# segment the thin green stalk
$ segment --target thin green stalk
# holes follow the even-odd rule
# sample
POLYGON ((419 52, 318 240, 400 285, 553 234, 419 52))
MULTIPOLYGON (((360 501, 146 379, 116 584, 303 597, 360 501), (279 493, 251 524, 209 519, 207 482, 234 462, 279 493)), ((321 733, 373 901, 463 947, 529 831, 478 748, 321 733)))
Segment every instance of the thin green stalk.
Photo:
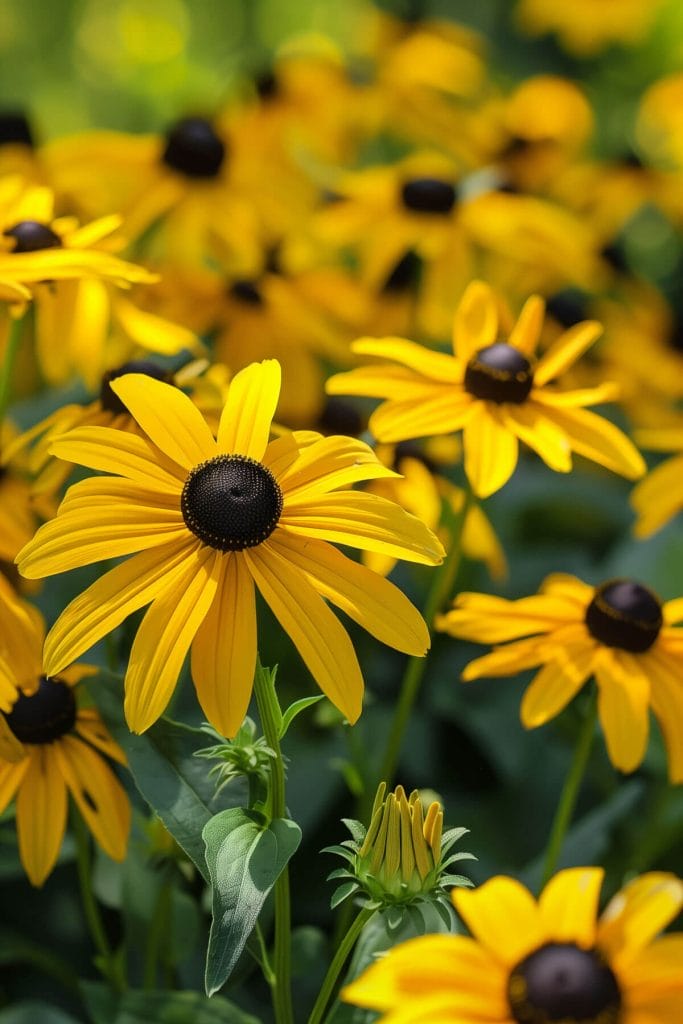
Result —
MULTIPOLYGON (((373 799, 376 787, 383 780, 389 788, 393 781, 405 730, 427 667, 428 658, 412 656, 408 660, 384 753, 379 774, 375 784, 366 791, 364 804, 373 799)), ((435 570, 423 612, 423 616, 432 635, 433 618, 452 592, 461 561, 462 539, 465 521, 473 499, 471 489, 467 486, 462 506, 455 519, 449 549, 442 565, 435 570)))
POLYGON ((147 936, 145 950, 145 959, 143 981, 143 987, 148 990, 155 988, 157 984, 157 967, 163 951, 169 948, 171 941, 173 884, 169 865, 167 863, 161 882, 147 936))
POLYGON ((546 884, 555 871, 565 836, 571 820, 580 788, 588 762, 594 738, 597 715, 597 692, 591 694, 590 704, 586 710, 586 716, 581 727, 574 752, 572 763, 564 784, 553 822, 545 854, 542 881, 542 887, 546 884))
MULTIPOLYGON (((286 866, 276 881, 274 888, 275 932, 273 962, 276 984, 272 987, 273 1005, 277 1024, 293 1024, 291 985, 291 922, 289 874, 286 866)), ((271 675, 257 662, 254 689, 263 732, 269 747, 275 752, 271 770, 269 799, 271 816, 276 819, 286 817, 284 764, 280 746, 279 731, 281 712, 271 675)))
POLYGON ((0 374, 0 430, 3 424, 5 416, 10 399, 12 387, 13 368, 21 339, 24 322, 24 317, 19 318, 11 318, 4 361, 0 374))
POLYGON ((325 977, 308 1020, 308 1024, 320 1024, 330 999, 337 983, 338 977, 362 930, 367 923, 376 912, 376 907, 364 907, 358 914, 350 926, 338 947, 325 977))
POLYGON ((77 866, 82 904, 89 931, 93 942, 98 952, 103 965, 103 972, 116 992, 125 992, 126 985, 121 966, 110 946, 94 893, 92 882, 90 848, 90 836, 85 825, 78 812, 74 812, 72 819, 72 827, 76 844, 77 866))

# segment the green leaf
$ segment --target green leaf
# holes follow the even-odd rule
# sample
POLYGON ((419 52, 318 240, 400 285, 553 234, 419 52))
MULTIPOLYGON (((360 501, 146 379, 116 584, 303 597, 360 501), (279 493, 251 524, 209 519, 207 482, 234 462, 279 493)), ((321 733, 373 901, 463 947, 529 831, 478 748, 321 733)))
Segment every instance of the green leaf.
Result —
POLYGON ((213 915, 207 955, 205 981, 207 994, 211 995, 220 989, 231 973, 257 920, 265 899, 301 841, 301 830, 296 823, 288 819, 273 819, 266 828, 256 815, 241 808, 236 808, 216 814, 205 826, 202 833, 206 848, 206 859, 213 888, 213 915))
POLYGON ((218 811, 247 802, 246 781, 239 778, 216 794, 214 784, 207 771, 205 762, 194 756, 196 750, 206 746, 205 732, 163 718, 142 735, 131 734, 123 721, 121 682, 109 673, 102 672, 90 682, 89 687, 107 724, 127 755, 129 767, 140 793, 161 819, 174 838, 206 878, 207 874, 203 843, 201 837, 203 828, 218 811))
POLYGON ((0 1012, 0 1024, 35 1024, 39 1022, 43 1024, 79 1024, 78 1020, 63 1011, 38 1001, 26 1001, 4 1010, 0 1012))
POLYGON ((295 717, 301 712, 307 708, 316 704, 324 699, 324 694, 314 696, 300 699, 294 702, 283 712, 279 733, 280 740, 284 737, 295 717))
MULTIPOLYGON (((103 986, 93 983, 84 983, 82 987, 85 1004, 97 1024, 186 1024, 190 1021, 194 1024, 260 1024, 258 1019, 240 1009, 231 1002, 220 996, 209 999, 200 993, 189 991, 161 991, 157 990, 141 991, 131 990, 120 996, 115 996, 103 986)), ((51 1020, 37 1016, 20 1024, 34 1024, 38 1019, 41 1023, 52 1024, 51 1020)), ((1 1016, 0 1024, 6 1024, 1 1016)), ((54 1024, 61 1024, 56 1019, 54 1024)))
POLYGON ((355 880, 343 883, 336 888, 330 900, 330 905, 331 909, 334 909, 349 896, 360 888, 357 882, 355 880))

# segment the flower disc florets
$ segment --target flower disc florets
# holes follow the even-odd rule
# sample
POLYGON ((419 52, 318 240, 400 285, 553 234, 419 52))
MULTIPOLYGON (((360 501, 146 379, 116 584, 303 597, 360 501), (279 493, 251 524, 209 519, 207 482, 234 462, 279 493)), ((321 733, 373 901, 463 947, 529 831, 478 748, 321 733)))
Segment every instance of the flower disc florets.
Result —
POLYGON ((187 117, 174 124, 168 133, 166 145, 162 158, 166 165, 190 178, 214 178, 219 174, 226 154, 225 143, 220 139, 209 121, 199 117, 187 117))
POLYGON ((275 528, 282 512, 283 500, 282 492, 271 471, 257 461, 243 455, 219 455, 194 467, 186 480, 181 497, 181 510, 187 527, 207 545, 221 551, 237 551, 259 545, 268 538, 275 528))
POLYGON ((571 943, 549 943, 534 951, 511 971, 508 986, 508 999, 514 1020, 522 1024, 549 1024, 556 1021, 565 1024, 618 1024, 621 1005, 621 993, 614 973, 597 950, 581 948, 571 943))
POLYGON ((521 404, 527 399, 533 386, 533 372, 529 360, 517 349, 505 342, 497 342, 478 351, 467 364, 464 380, 465 389, 474 397, 499 403, 507 403, 521 404))
POLYGON ((229 294, 234 298, 249 305, 258 306, 263 305, 263 297, 256 283, 247 279, 234 281, 229 290, 229 294))
POLYGON ((49 226, 33 220, 24 220, 3 232, 4 236, 15 239, 14 253, 24 253, 53 248, 58 248, 62 246, 62 239, 49 226))
POLYGON ((635 653, 642 653, 650 649, 657 639, 663 623, 662 606, 655 594, 643 585, 629 579, 617 579, 605 583, 598 587, 586 611, 585 623, 592 636, 605 646, 618 648, 635 653))
POLYGON ((75 698, 72 688, 58 678, 48 678, 41 675, 38 688, 34 694, 20 694, 12 709, 6 716, 7 723, 12 732, 21 742, 31 744, 45 744, 53 742, 72 730, 75 724, 77 711, 75 698))
POLYGON ((128 413, 128 409, 111 388, 111 381, 129 373, 138 373, 166 383, 173 383, 172 373, 149 360, 131 360, 114 369, 105 372, 102 377, 100 391, 100 402, 103 409, 114 414, 128 413))
POLYGON ((432 214, 449 214, 456 203, 457 191, 453 184, 436 178, 425 177, 413 179, 404 183, 401 190, 401 198, 404 206, 411 211, 432 214))

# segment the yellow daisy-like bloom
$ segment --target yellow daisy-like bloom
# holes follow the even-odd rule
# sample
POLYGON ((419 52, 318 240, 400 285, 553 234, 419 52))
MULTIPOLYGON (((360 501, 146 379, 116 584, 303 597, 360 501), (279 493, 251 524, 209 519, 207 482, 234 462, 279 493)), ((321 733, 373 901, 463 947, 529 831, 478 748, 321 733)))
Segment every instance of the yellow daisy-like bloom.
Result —
POLYGON ((540 35, 550 32, 556 34, 561 44, 567 51, 580 57, 591 57, 615 42, 624 45, 636 45, 643 41, 646 34, 650 29, 662 5, 662 0, 580 0, 569 5, 561 0, 520 0, 516 12, 518 22, 523 30, 532 35, 540 35))
POLYGON ((319 686, 352 722, 361 712, 363 681, 351 639, 325 601, 329 600, 383 642, 412 655, 423 655, 430 644, 427 628, 419 613, 396 587, 339 553, 328 541, 382 551, 423 564, 439 564, 444 554, 441 544, 425 525, 389 501, 348 489, 355 482, 391 474, 363 442, 338 436, 288 435, 267 443, 280 389, 280 366, 275 360, 249 366, 232 379, 216 439, 191 399, 167 384, 133 373, 110 383, 148 437, 102 427, 78 428, 54 443, 54 453, 93 469, 120 474, 84 480, 69 489, 56 519, 42 527, 18 558, 22 574, 35 578, 119 555, 138 554, 107 573, 68 606, 47 636, 44 671, 53 676, 138 609, 151 602, 133 644, 126 679, 125 711, 130 728, 141 733, 157 719, 168 703, 188 649, 192 646, 192 675, 205 715, 226 736, 234 735, 241 724, 250 699, 257 647, 254 583, 292 639, 319 686))
POLYGON ((130 823, 130 807, 126 794, 102 754, 124 765, 126 756, 109 735, 94 707, 78 708, 73 686, 92 670, 85 666, 66 668, 53 678, 44 675, 41 662, 45 623, 33 607, 10 596, 4 583, 0 588, 0 604, 3 626, 0 638, 0 726, 0 814, 17 795, 16 815, 21 861, 32 884, 40 887, 55 865, 65 831, 69 792, 98 844, 114 860, 124 860, 130 823))
POLYGON ((638 432, 638 439, 644 449, 677 452, 671 458, 667 459, 653 469, 632 491, 630 500, 638 518, 633 530, 638 538, 647 538, 661 528, 683 509, 683 426, 667 428, 643 430, 638 432))
POLYGON ((672 1024, 683 1015, 683 934, 658 935, 683 906, 683 883, 672 874, 654 871, 631 881, 614 896, 598 919, 599 897, 605 871, 600 867, 580 867, 561 871, 550 880, 537 902, 525 887, 512 877, 496 876, 475 890, 457 888, 450 893, 453 903, 472 935, 429 935, 416 938, 393 948, 342 991, 343 1000, 381 1012, 382 1024, 632 1024, 672 1024))
POLYGON ((390 359, 394 365, 365 367, 336 375, 326 383, 330 394, 350 394, 388 399, 370 416, 369 427, 380 441, 393 442, 463 430, 465 471, 477 496, 487 497, 503 486, 516 469, 519 439, 535 450, 552 470, 570 472, 573 451, 631 479, 641 476, 646 466, 638 451, 617 427, 583 407, 614 398, 614 386, 606 382, 594 388, 562 392, 546 386, 573 364, 601 333, 601 325, 589 320, 565 331, 534 365, 533 355, 543 327, 544 301, 536 295, 529 298, 505 341, 499 338, 499 307, 492 289, 477 280, 469 286, 456 312, 453 333, 453 355, 437 352, 401 338, 360 339, 351 346, 356 353, 390 359))
POLYGON ((453 609, 437 619, 437 628, 455 637, 482 643, 506 644, 468 664, 462 674, 463 681, 509 675, 542 666, 525 693, 520 709, 523 726, 530 729, 544 724, 562 710, 592 675, 598 687, 598 711, 611 762, 624 773, 636 770, 645 755, 648 739, 650 706, 658 720, 668 749, 670 780, 683 782, 683 629, 675 625, 683 620, 683 597, 664 603, 647 587, 632 579, 612 579, 594 587, 567 574, 549 575, 537 595, 512 601, 490 595, 463 593, 456 598, 453 609))

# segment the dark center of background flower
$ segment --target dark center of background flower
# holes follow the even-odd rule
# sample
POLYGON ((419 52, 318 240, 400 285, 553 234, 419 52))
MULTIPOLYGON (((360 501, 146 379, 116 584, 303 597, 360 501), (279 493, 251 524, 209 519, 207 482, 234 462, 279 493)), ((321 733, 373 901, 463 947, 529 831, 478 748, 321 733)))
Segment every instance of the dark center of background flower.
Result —
POLYGON ((15 242, 13 253, 23 253, 61 247, 63 241, 50 227, 39 222, 31 220, 26 220, 18 223, 13 227, 4 231, 4 236, 13 238, 15 242))
POLYGON ((676 352, 680 354, 683 353, 683 318, 679 313, 675 319, 669 334, 668 341, 670 347, 676 352))
POLYGON ((100 402, 103 409, 113 414, 128 413, 128 409, 110 386, 110 382, 128 373, 139 373, 167 383, 173 383, 173 375, 167 370, 148 360, 131 360, 114 369, 107 371, 102 378, 100 392, 100 402))
POLYGON ((34 142, 30 126, 26 115, 18 111, 5 111, 0 114, 0 145, 11 144, 24 144, 33 148, 34 142))
POLYGON ((512 970, 508 984, 508 999, 514 1020, 522 1024, 548 1024, 556 1021, 565 1024, 618 1024, 621 1004, 621 994, 614 974, 597 950, 584 950, 573 944, 550 943, 532 953, 512 970))
POLYGON ((242 455, 219 455, 193 468, 185 483, 181 497, 181 510, 188 529, 207 545, 221 551, 237 551, 256 546, 266 540, 276 527, 282 511, 283 497, 279 485, 269 470, 259 462, 242 455))
POLYGON ((257 76, 254 82, 257 94, 261 99, 266 101, 275 97, 279 90, 279 83, 275 72, 271 70, 267 70, 257 76))
POLYGON ((7 723, 15 736, 23 743, 42 744, 53 742, 72 730, 76 720, 76 701, 72 688, 60 679, 41 676, 38 689, 31 695, 21 694, 6 717, 7 723))
POLYGON ((457 193, 453 184, 436 178, 425 177, 411 180, 404 183, 401 190, 401 196, 404 206, 411 211, 433 214, 449 214, 456 203, 457 193))
POLYGON ((387 277, 381 289, 382 293, 399 293, 417 289, 420 279, 422 267, 422 262, 419 256, 410 249, 396 264, 387 277))
POLYGON ((546 312, 563 327, 569 328, 587 319, 588 315, 587 302, 587 295, 575 289, 566 289, 552 295, 546 302, 546 312))
POLYGON ((186 117, 173 125, 167 135, 166 145, 162 158, 166 165, 190 178, 212 178, 217 176, 222 166, 226 153, 225 143, 220 139, 209 121, 199 117, 186 117))
POLYGON ((263 297, 256 282, 251 280, 244 279, 236 281, 230 286, 229 292, 231 296, 239 301, 249 305, 258 306, 263 305, 263 297))
POLYGON ((497 342, 478 351, 467 364, 464 380, 465 389, 474 397, 499 403, 506 402, 520 404, 526 400, 533 386, 533 374, 529 360, 517 349, 505 342, 497 342))
POLYGON ((326 435, 341 435, 359 437, 365 428, 366 424, 359 410, 350 401, 334 396, 328 396, 325 400, 325 404, 316 424, 316 429, 326 435))
POLYGON ((662 606, 655 594, 643 585, 628 579, 609 580, 597 588, 595 594, 586 611, 585 623, 592 636, 606 646, 618 648, 635 653, 645 652, 655 643, 663 623, 662 606))

